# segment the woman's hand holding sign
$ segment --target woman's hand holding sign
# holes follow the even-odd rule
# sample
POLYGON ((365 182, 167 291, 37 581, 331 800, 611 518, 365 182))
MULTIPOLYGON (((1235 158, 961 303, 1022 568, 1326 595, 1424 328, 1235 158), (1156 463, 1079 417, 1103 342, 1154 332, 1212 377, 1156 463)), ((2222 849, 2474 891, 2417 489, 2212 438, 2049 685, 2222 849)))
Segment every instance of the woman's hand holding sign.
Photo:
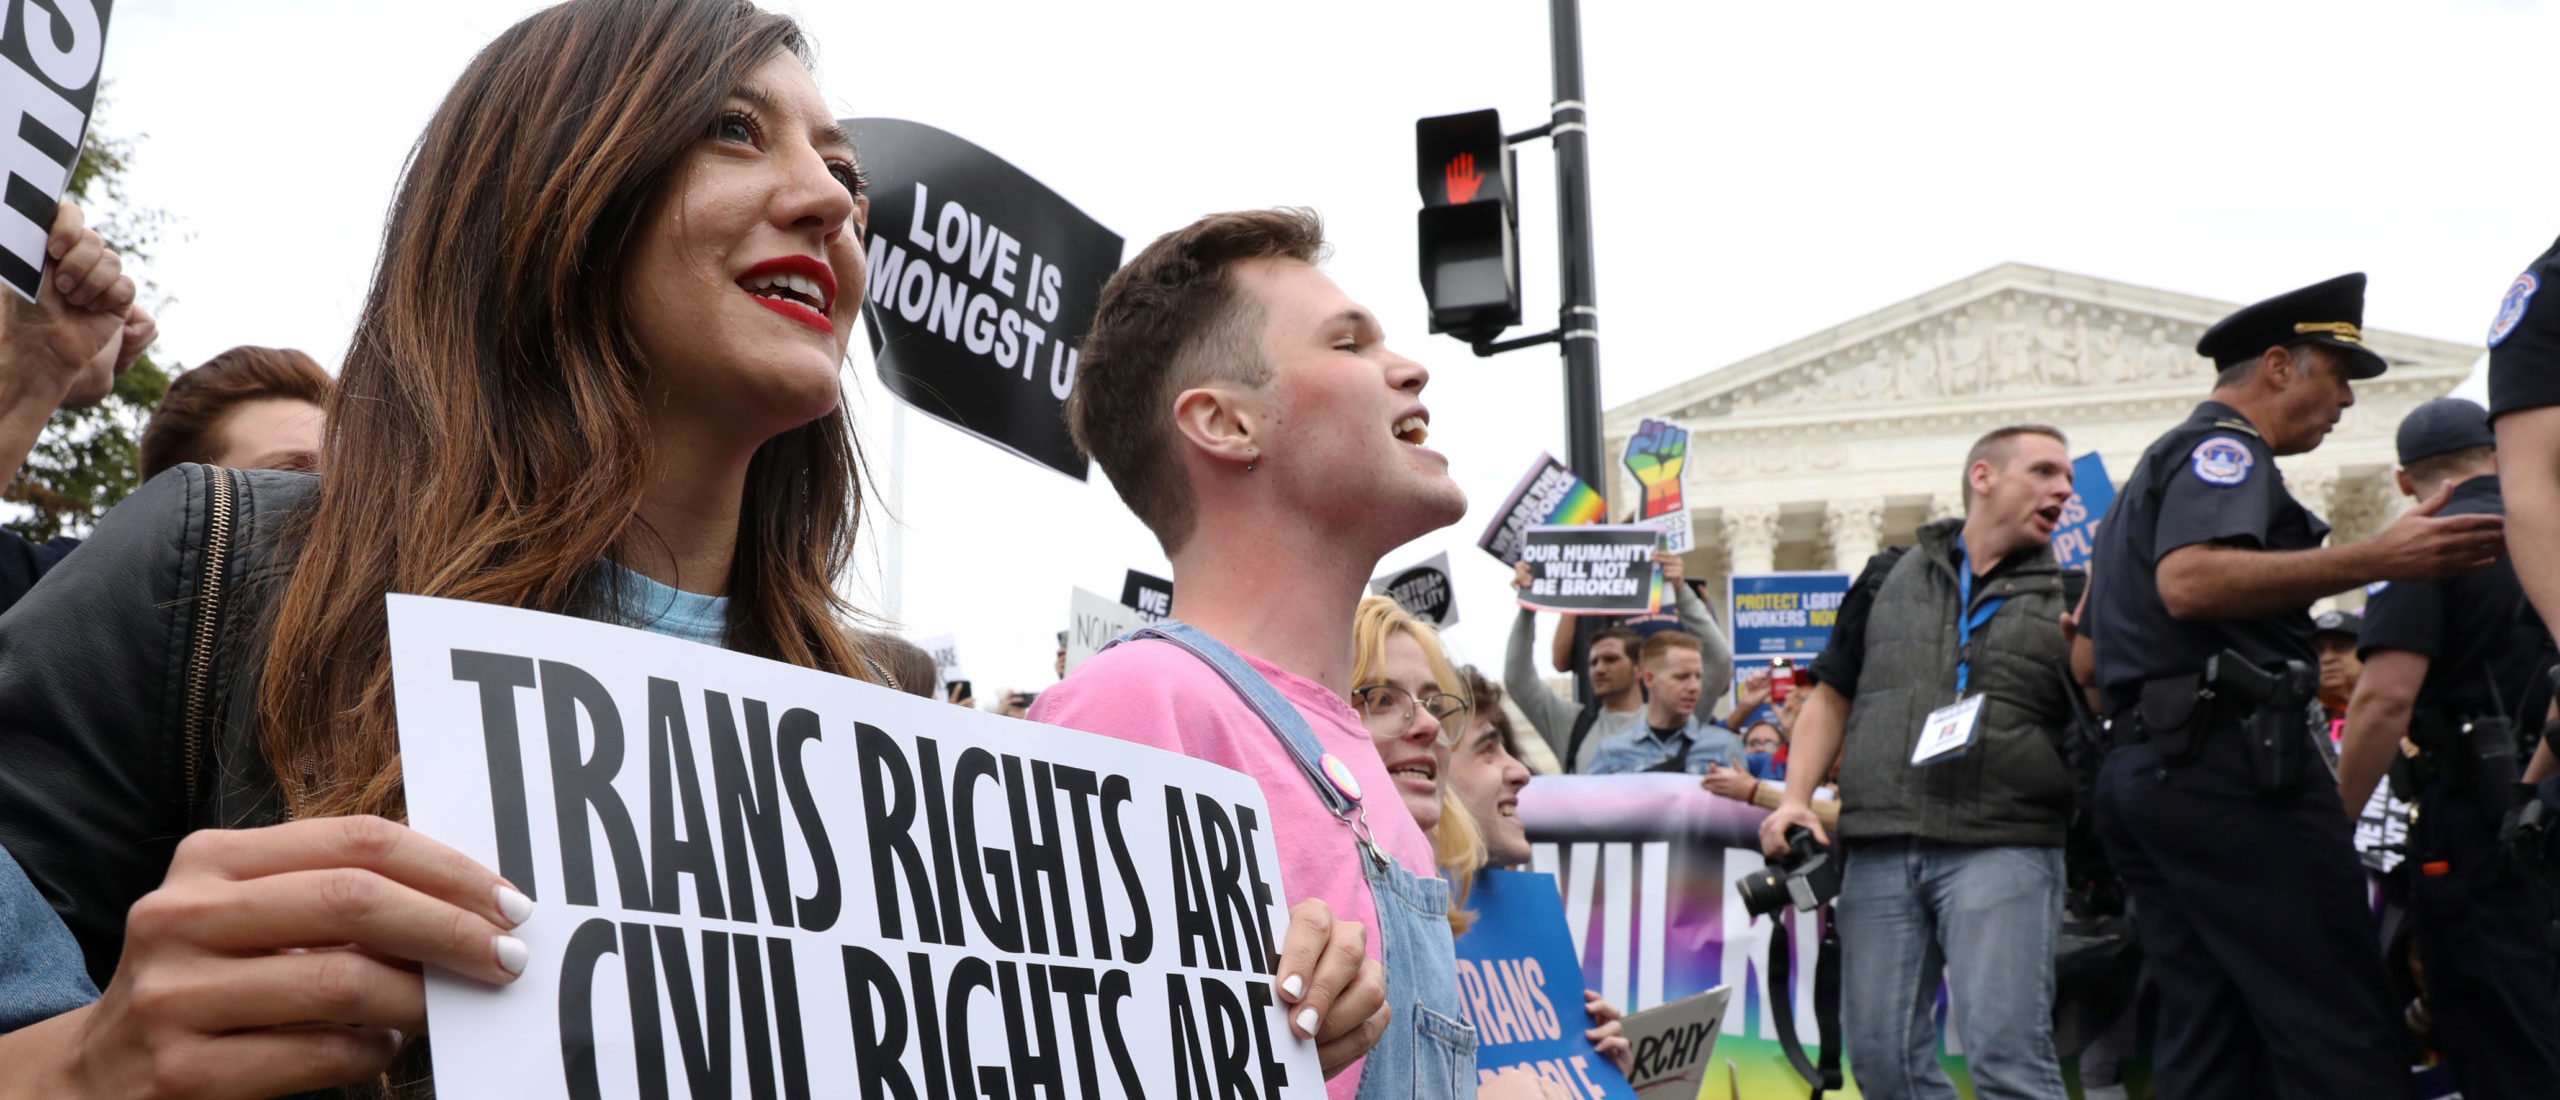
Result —
POLYGON ((262 829, 198 831, 181 843, 162 886, 133 905, 118 971, 98 1003, 0 1038, 0 1060, 14 1067, 0 1097, 260 1097, 356 1082, 384 1071, 407 1036, 425 1030, 422 963, 496 985, 511 982, 527 963, 526 945, 506 933, 532 916, 532 902, 479 863, 407 827, 374 816, 307 820, 262 829))
POLYGON ((1329 1079, 1368 1053, 1383 1034, 1393 1015, 1386 1002, 1384 968, 1367 954, 1365 926, 1336 919, 1326 901, 1310 899, 1293 906, 1276 973, 1281 999, 1291 1007, 1290 1028, 1298 1037, 1315 1039, 1323 1074, 1329 1079))

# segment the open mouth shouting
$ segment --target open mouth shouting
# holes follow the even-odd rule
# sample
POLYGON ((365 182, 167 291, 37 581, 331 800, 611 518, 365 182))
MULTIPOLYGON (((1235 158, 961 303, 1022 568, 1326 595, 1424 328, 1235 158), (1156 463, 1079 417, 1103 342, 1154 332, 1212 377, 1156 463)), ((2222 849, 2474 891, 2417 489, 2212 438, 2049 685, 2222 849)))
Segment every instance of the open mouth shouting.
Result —
POLYGON ((829 265, 813 257, 796 255, 775 258, 756 264, 737 279, 737 285, 762 306, 786 318, 831 336, 836 331, 830 316, 837 292, 837 280, 829 265))
POLYGON ((2057 504, 2040 509, 2035 513, 2040 531, 2048 535, 2058 528, 2063 509, 2062 505, 2057 504))

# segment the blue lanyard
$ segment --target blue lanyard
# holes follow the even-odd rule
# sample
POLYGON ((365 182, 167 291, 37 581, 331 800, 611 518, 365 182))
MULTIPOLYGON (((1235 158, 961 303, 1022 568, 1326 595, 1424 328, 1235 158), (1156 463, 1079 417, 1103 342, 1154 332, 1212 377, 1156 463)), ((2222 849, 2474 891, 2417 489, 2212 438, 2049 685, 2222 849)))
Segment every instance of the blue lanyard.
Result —
POLYGON ((1969 680, 1970 637, 1988 621, 2006 601, 2006 596, 1992 598, 1977 612, 1972 611, 1974 570, 1960 533, 1955 544, 1958 551, 1958 569, 1960 581, 1959 632, 1959 661, 1956 672, 1956 693, 1959 699, 1964 697, 1969 680))

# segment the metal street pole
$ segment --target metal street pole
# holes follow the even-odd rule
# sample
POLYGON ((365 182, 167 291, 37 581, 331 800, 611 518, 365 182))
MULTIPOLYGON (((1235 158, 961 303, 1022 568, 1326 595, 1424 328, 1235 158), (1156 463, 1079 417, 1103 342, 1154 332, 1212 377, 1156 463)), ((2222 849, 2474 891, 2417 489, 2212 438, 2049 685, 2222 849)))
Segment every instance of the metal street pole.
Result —
POLYGON ((1557 330, 1564 369, 1568 462, 1575 474, 1604 494, 1609 482, 1603 456, 1597 302, 1591 226, 1591 203, 1578 0, 1551 0, 1551 37, 1554 97, 1552 127, 1556 167, 1561 301, 1557 330))
MULTIPOLYGON (((1578 0, 1550 0, 1553 100, 1550 130, 1556 168, 1561 301, 1557 326, 1564 376, 1568 463, 1576 475, 1605 496, 1610 483, 1603 459, 1596 280, 1592 246, 1590 186, 1578 0)), ((1577 698, 1587 701, 1594 697, 1588 670, 1588 632, 1580 628, 1585 619, 1570 618, 1558 627, 1576 631, 1572 663, 1577 698)))

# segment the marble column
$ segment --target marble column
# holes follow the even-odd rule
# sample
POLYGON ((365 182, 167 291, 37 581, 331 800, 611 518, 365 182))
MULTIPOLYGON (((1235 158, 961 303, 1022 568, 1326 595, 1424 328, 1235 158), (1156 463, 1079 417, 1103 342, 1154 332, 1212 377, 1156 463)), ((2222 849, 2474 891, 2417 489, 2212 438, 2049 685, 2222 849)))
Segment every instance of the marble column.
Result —
POLYGON ((1930 499, 1927 522, 1964 517, 1965 512, 1963 493, 1958 490, 1943 490, 1932 494, 1930 499))
POLYGON ((2284 484, 2295 500, 2315 515, 2330 523, 2342 536, 2332 541, 2353 541, 2343 535, 2348 525, 2342 522, 2346 517, 2341 506, 2348 494, 2341 492, 2341 471, 2335 466, 2318 466, 2284 471, 2284 484))
POLYGON ((1727 576, 1775 571, 1775 553, 1779 538, 1779 508, 1775 505, 1756 504, 1726 506, 1722 516, 1723 535, 1729 562, 1727 576))
POLYGON ((1825 508, 1823 532, 1831 554, 1831 569, 1855 573, 1879 550, 1885 502, 1880 498, 1833 500, 1825 508))

